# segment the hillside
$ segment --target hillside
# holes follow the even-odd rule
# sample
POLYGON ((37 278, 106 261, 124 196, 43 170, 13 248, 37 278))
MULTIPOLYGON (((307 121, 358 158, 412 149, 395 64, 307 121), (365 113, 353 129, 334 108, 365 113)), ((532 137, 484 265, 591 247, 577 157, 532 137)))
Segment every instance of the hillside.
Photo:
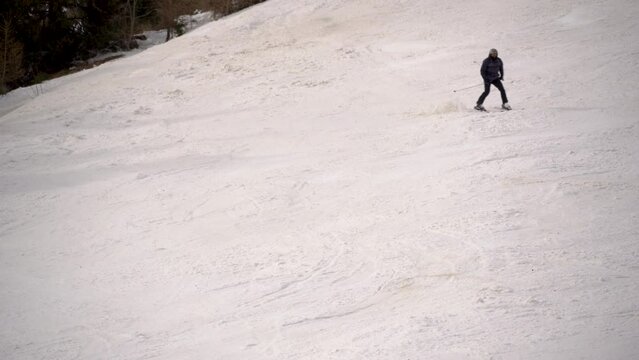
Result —
POLYGON ((41 90, 21 89, 0 98, 0 359, 628 359, 639 352, 639 90, 639 3, 630 0, 502 1, 271 0, 141 53, 43 84, 41 90), (505 63, 505 84, 513 111, 502 112, 495 87, 486 101, 489 114, 471 110, 482 88, 458 90, 480 84, 479 65, 494 46, 505 63))

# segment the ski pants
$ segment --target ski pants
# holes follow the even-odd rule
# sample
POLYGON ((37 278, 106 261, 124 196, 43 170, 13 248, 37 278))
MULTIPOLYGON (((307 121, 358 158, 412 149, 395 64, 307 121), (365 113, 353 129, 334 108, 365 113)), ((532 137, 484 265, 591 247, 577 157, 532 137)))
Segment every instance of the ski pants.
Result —
POLYGON ((490 92, 490 88, 491 84, 495 86, 500 91, 501 95, 502 103, 507 103, 508 101, 505 89, 504 88, 502 82, 498 79, 496 79, 490 82, 485 81, 484 84, 484 91, 479 98, 477 102, 477 104, 482 105, 486 97, 488 96, 490 92))

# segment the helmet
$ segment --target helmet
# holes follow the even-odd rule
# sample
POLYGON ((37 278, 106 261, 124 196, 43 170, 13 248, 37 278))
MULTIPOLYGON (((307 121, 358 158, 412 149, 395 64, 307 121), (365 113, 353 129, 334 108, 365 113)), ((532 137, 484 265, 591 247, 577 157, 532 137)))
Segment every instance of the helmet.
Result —
POLYGON ((492 48, 491 50, 490 48, 489 55, 490 56, 494 55, 496 58, 498 55, 498 51, 496 49, 492 48))

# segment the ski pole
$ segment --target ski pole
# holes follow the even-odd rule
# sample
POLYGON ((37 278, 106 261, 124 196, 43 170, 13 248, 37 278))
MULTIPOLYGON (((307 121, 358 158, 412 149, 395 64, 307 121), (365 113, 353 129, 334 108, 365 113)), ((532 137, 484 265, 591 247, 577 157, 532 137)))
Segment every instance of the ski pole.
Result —
POLYGON ((483 83, 479 83, 479 84, 474 85, 458 89, 454 89, 453 92, 456 92, 465 90, 477 87, 483 85, 483 83))

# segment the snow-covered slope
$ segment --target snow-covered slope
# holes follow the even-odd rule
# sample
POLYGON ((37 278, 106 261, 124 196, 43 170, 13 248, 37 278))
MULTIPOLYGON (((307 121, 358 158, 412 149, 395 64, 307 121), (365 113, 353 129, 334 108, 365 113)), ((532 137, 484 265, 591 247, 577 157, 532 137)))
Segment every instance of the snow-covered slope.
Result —
MULTIPOLYGON (((140 54, 44 84, 42 94, 25 89, 0 98, 0 358, 11 359, 628 359, 639 352, 639 90, 639 2, 628 0, 504 1, 271 0, 140 54), (457 90, 481 83, 478 66, 492 46, 498 48, 505 63, 505 83, 514 111, 477 113, 471 109, 482 89, 457 90)), ((500 96, 494 89, 485 105, 497 110, 500 96)))

